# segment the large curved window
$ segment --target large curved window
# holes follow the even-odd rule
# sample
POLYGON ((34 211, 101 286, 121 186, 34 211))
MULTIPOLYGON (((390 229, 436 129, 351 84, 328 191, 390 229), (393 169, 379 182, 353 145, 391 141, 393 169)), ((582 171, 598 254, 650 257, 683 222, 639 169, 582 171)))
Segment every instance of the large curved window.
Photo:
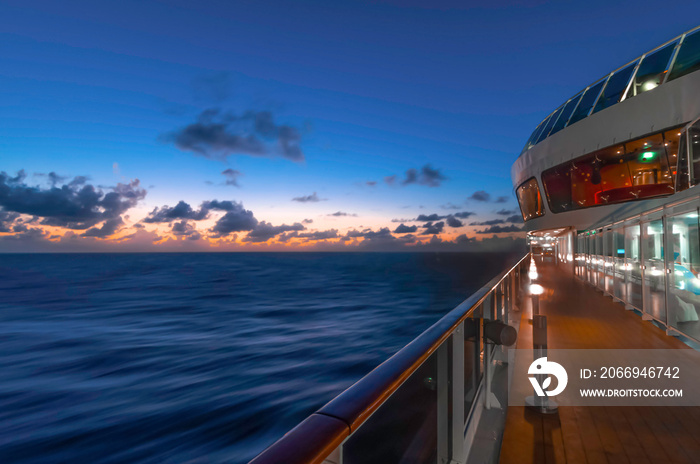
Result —
POLYGON ((670 60, 673 54, 677 42, 674 42, 645 56, 641 62, 626 96, 626 98, 630 98, 644 92, 654 89, 662 83, 670 60))
POLYGON ((583 95, 577 108, 569 121, 568 125, 571 125, 588 116, 591 109, 597 100, 601 90, 607 79, 606 78, 591 86, 583 95))
POLYGON ((677 78, 697 70, 700 69, 700 31, 695 32, 695 33, 688 35, 684 39, 674 63, 673 68, 669 76, 669 80, 677 78))
POLYGON ((618 71, 610 77, 607 84, 603 90, 593 111, 595 113, 601 110, 609 107, 619 102, 623 94, 626 90, 633 72, 636 66, 637 62, 635 62, 618 71))
POLYGON ((562 111, 559 118, 551 130, 550 135, 554 134, 564 128, 568 122, 580 99, 583 94, 579 94, 567 102, 562 111))
POLYGON ((673 166, 677 155, 679 131, 675 129, 664 133, 659 133, 622 144, 609 147, 552 168, 543 172, 542 179, 551 210, 556 213, 596 206, 617 203, 670 194, 674 192, 673 166))
POLYGON ((524 221, 544 215, 544 207, 541 194, 536 179, 533 177, 526 181, 517 188, 516 193, 524 221))

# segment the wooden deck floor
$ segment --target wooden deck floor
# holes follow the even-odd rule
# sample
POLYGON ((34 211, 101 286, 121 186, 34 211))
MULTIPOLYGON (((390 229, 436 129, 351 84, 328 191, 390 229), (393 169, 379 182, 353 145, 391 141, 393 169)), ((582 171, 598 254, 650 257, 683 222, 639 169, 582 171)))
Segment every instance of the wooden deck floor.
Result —
MULTIPOLYGON (((500 464, 601 463, 700 463, 700 407, 560 407, 557 414, 542 415, 521 407, 509 407, 500 455, 500 464)), ((553 349, 581 349, 586 348, 609 349, 690 349, 687 345, 634 313, 586 284, 571 274, 563 273, 552 265, 538 263, 539 280, 545 288, 550 289, 540 300, 540 312, 548 318, 548 348, 553 349)), ((517 348, 532 348, 532 327, 526 322, 531 312, 528 304, 523 309, 517 348)))

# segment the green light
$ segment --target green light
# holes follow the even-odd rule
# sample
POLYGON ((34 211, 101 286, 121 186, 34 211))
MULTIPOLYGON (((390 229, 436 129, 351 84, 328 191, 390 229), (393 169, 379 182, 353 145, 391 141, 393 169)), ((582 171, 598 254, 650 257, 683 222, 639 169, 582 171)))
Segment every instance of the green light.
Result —
POLYGON ((656 155, 655 152, 650 151, 642 153, 641 157, 641 161, 643 162, 647 162, 652 160, 655 156, 656 155))

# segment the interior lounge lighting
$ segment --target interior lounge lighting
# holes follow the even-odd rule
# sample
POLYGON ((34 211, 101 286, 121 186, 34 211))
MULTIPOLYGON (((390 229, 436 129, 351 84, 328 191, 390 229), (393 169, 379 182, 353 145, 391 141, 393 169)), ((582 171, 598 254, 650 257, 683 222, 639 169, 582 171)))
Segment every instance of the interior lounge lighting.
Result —
POLYGON ((538 295, 538 296, 544 293, 544 289, 541 285, 537 284, 531 284, 529 288, 530 294, 533 295, 538 295))
POLYGON ((537 280, 538 276, 538 274, 536 270, 532 270, 528 272, 528 276, 531 281, 537 280))
POLYGON ((650 161, 654 158, 655 154, 655 152, 649 151, 642 153, 641 157, 641 161, 645 162, 650 161))

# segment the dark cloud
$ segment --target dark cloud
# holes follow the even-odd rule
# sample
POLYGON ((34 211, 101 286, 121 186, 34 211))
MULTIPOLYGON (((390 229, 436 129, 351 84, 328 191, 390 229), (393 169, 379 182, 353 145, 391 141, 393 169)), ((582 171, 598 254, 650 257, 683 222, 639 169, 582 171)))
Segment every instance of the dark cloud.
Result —
POLYGON ((201 238, 201 234, 196 230, 195 226, 191 224, 186 220, 182 220, 182 221, 174 223, 171 230, 172 233, 177 236, 184 236, 191 240, 197 240, 201 238))
POLYGON ((339 211, 336 212, 331 214, 328 214, 328 216, 341 217, 357 217, 357 214, 353 214, 345 212, 339 211))
POLYGON ((495 201, 495 203, 506 203, 509 199, 509 197, 505 196, 499 196, 495 201))
POLYGON ((302 202, 302 203, 313 202, 327 201, 327 199, 318 197, 317 193, 315 192, 314 192, 310 195, 302 196, 298 197, 294 197, 291 201, 302 202))
POLYGON ((0 233, 7 233, 12 231, 10 227, 13 222, 19 217, 19 214, 5 211, 0 209, 0 233))
POLYGON ((481 202, 489 202, 491 197, 490 194, 485 191, 481 190, 474 192, 469 198, 468 196, 469 199, 481 202))
POLYGON ((197 211, 193 210, 189 204, 181 200, 175 207, 164 206, 160 208, 157 207, 142 221, 148 223, 156 223, 171 222, 175 220, 194 220, 196 221, 206 219, 210 209, 203 206, 197 211))
POLYGON ((303 232, 305 233, 293 232, 280 236, 279 240, 285 242, 292 238, 300 238, 313 241, 314 240, 321 240, 334 239, 339 237, 337 229, 332 229, 323 231, 303 232))
POLYGON ((390 175, 392 176, 388 176, 384 177, 384 179, 385 183, 389 185, 393 185, 396 183, 397 177, 396 175, 390 175))
POLYGON ((304 224, 309 224, 313 223, 313 220, 311 219, 303 219, 302 222, 304 224))
POLYGON ((447 216, 439 215, 435 213, 429 215, 421 214, 414 220, 421 222, 428 222, 440 220, 445 218, 447 216))
POLYGON ((438 234, 443 232, 444 227, 445 223, 441 221, 436 223, 429 222, 424 225, 424 229, 421 233, 421 235, 425 235, 438 234))
POLYGON ((510 223, 520 224, 524 223, 522 216, 523 215, 517 214, 516 214, 506 218, 505 222, 510 223))
POLYGON ((472 226, 489 226, 493 225, 504 224, 506 221, 502 219, 492 219, 494 220, 490 220, 481 222, 473 222, 469 224, 472 226))
POLYGON ((105 238, 114 234, 120 229, 123 224, 123 221, 121 217, 115 217, 117 218, 110 219, 104 222, 101 228, 94 227, 89 229, 84 233, 80 236, 86 237, 105 238))
POLYGON ((446 219, 447 225, 453 228, 463 227, 461 226, 465 225, 460 220, 453 216, 448 216, 446 219))
MULTIPOLYGON (((443 181, 447 180, 447 177, 442 174, 440 170, 432 168, 428 163, 419 169, 408 169, 405 173, 404 179, 400 181, 400 185, 405 186, 414 184, 427 186, 430 187, 439 187, 443 181)), ((395 175, 384 177, 384 181, 391 186, 396 185, 399 178, 395 175)))
POLYGON ((398 223, 411 222, 415 220, 413 219, 399 218, 390 219, 392 220, 390 221, 394 223, 398 223))
POLYGON ((453 216, 454 216, 461 219, 465 219, 470 217, 471 216, 475 215, 475 213, 473 212, 464 211, 462 212, 454 213, 453 216))
POLYGON ((416 225, 411 226, 407 226, 402 223, 394 230, 394 233, 404 234, 407 233, 414 233, 418 230, 416 225))
POLYGON ((141 188, 138 179, 126 184, 118 184, 107 192, 86 183, 86 177, 76 177, 70 182, 60 186, 54 185, 48 188, 27 185, 24 181, 26 175, 22 169, 14 178, 4 172, 0 172, 0 206, 5 212, 24 214, 35 216, 44 225, 80 230, 87 229, 107 220, 116 219, 146 196, 146 190, 141 188))
POLYGON ((476 238, 471 238, 469 237, 465 234, 461 234, 455 239, 455 243, 460 244, 470 243, 476 241, 476 238))
MULTIPOLYGON (((428 215, 424 214, 421 214, 414 220, 420 222, 431 222, 451 218, 453 218, 453 223, 455 223, 456 218, 464 219, 476 214, 472 212, 464 211, 452 214, 446 215, 441 215, 434 213, 428 215)), ((454 227, 460 227, 458 226, 451 226, 454 227)), ((409 220, 405 222, 410 222, 409 220)), ((461 221, 459 221, 461 225, 461 221)))
POLYGON ((509 216, 514 214, 518 211, 513 210, 503 209, 496 211, 496 214, 505 216, 509 216))
POLYGON ((244 238, 243 241, 250 242, 264 242, 284 232, 299 231, 307 229, 300 223, 295 223, 291 225, 281 224, 283 225, 275 226, 267 222, 263 221, 256 225, 254 229, 248 233, 247 237, 244 238))
POLYGON ((226 72, 220 72, 218 73, 197 77, 191 80, 191 84, 193 95, 196 100, 212 103, 220 103, 228 98, 230 94, 230 90, 232 86, 232 79, 230 73, 226 72))
POLYGON ((502 233, 519 232, 523 229, 514 225, 502 226, 498 225, 494 225, 484 230, 475 232, 478 234, 498 233, 502 233))
POLYGON ((297 129, 286 125, 277 125, 271 112, 267 111, 248 111, 239 116, 213 108, 202 112, 195 122, 170 133, 164 134, 161 138, 164 142, 172 143, 181 150, 188 151, 207 158, 224 159, 229 155, 238 154, 266 157, 280 157, 297 162, 304 161, 304 155, 300 147, 301 135, 297 129))
POLYGON ((219 202, 215 201, 203 203, 202 208, 207 207, 211 209, 218 209, 227 211, 216 223, 210 230, 210 232, 214 238, 224 237, 234 232, 251 231, 258 225, 258 221, 250 210, 245 210, 241 203, 226 201, 219 202))
POLYGON ((447 203, 439 206, 443 209, 449 210, 453 210, 460 209, 461 207, 457 205, 451 204, 453 203, 449 202, 447 203))
POLYGON ((368 186, 373 187, 377 185, 377 182, 375 181, 367 181, 366 184, 368 186))
POLYGON ((225 184, 230 186, 241 187, 238 183, 238 178, 244 175, 240 171, 229 168, 220 173, 226 177, 225 184))

